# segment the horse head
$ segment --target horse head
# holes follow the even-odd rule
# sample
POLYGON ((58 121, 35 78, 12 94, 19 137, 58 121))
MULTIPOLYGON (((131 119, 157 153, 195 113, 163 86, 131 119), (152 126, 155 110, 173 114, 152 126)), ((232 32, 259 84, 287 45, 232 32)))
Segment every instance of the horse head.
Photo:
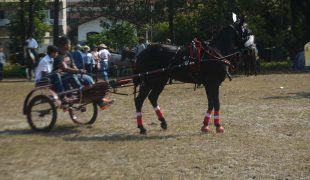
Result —
POLYGON ((223 57, 227 57, 226 59, 230 62, 232 66, 230 66, 235 68, 229 70, 235 71, 234 70, 241 64, 242 60, 242 53, 240 53, 244 48, 246 45, 254 41, 254 36, 248 31, 249 29, 245 26, 244 19, 240 18, 233 23, 223 29, 215 38, 210 41, 209 47, 215 51, 223 57))

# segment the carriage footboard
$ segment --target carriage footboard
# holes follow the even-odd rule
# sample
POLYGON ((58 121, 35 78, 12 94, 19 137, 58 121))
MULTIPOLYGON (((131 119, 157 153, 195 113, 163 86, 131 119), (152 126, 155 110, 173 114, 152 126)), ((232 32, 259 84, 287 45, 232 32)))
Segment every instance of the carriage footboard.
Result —
POLYGON ((80 98, 81 103, 87 103, 96 102, 103 98, 105 96, 106 96, 110 89, 110 86, 105 82, 99 82, 93 85, 88 87, 84 87, 81 91, 80 98))

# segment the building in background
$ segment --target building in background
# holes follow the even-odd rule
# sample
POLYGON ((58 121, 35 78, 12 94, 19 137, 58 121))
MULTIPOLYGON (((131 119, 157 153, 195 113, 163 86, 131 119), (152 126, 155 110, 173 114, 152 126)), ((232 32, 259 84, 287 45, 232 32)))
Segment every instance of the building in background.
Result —
MULTIPOLYGON (((100 26, 100 22, 104 21, 109 23, 111 22, 100 13, 101 7, 98 7, 98 15, 94 14, 91 16, 80 15, 84 8, 87 9, 87 7, 79 7, 82 6, 78 3, 83 0, 60 0, 59 15, 59 36, 66 35, 72 40, 73 44, 86 42, 88 36, 102 32, 103 28, 100 26)), ((7 55, 15 52, 10 52, 9 47, 10 40, 8 28, 10 22, 9 18, 12 14, 17 13, 18 8, 14 5, 3 8, 1 5, 1 3, 21 2, 18 0, 1 0, 0 3, 0 47, 4 47, 7 55)), ((46 32, 44 37, 39 46, 38 52, 41 53, 46 51, 46 46, 53 44, 53 32, 46 32)), ((49 9, 45 12, 47 13, 46 24, 53 26, 54 20, 54 16, 56 12, 54 12, 53 7, 54 0, 46 0, 50 4, 49 9)), ((25 11, 28 11, 27 7, 25 7, 25 11)))

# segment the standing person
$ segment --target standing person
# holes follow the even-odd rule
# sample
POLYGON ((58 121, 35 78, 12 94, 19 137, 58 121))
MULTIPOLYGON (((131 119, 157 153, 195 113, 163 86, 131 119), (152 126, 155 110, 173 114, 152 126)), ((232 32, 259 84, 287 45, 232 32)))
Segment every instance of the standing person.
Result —
POLYGON ((38 44, 36 40, 35 38, 34 40, 32 33, 28 38, 25 43, 26 47, 26 53, 25 51, 26 57, 26 74, 28 79, 31 80, 33 77, 35 67, 37 58, 38 58, 36 50, 38 48, 38 44))
POLYGON ((93 58, 95 62, 95 64, 93 66, 93 77, 95 80, 96 83, 98 80, 98 74, 100 67, 100 59, 99 55, 98 48, 95 44, 92 48, 92 52, 91 53, 93 58))
POLYGON ((168 38, 166 38, 165 43, 165 44, 169 45, 173 45, 171 43, 171 40, 168 38))
POLYGON ((104 81, 108 81, 108 62, 111 57, 111 55, 107 48, 108 47, 104 44, 100 44, 99 47, 100 51, 99 49, 100 66, 100 71, 102 75, 102 77, 104 81))
POLYGON ((89 51, 90 51, 90 47, 86 45, 83 47, 84 53, 84 57, 83 55, 84 61, 84 66, 86 71, 88 75, 92 76, 93 65, 95 64, 95 61, 92 55, 89 51))
POLYGON ((6 55, 5 57, 4 49, 2 48, 0 48, 0 81, 4 80, 3 79, 4 67, 5 61, 6 55))
MULTIPOLYGON (((35 80, 37 83, 44 80, 44 78, 49 78, 51 82, 54 86, 56 92, 59 93, 64 91, 64 89, 60 74, 57 72, 52 72, 53 68, 54 60, 54 58, 56 58, 58 54, 58 48, 55 46, 51 45, 47 47, 47 53, 40 61, 36 70, 35 75, 35 80)), ((61 98, 63 97, 61 96, 60 96, 61 98)))
POLYGON ((84 53, 83 55, 82 49, 80 44, 77 44, 74 49, 73 53, 72 54, 74 61, 75 64, 78 69, 85 69, 85 67, 83 59, 84 53))
POLYGON ((136 57, 145 49, 146 49, 145 43, 145 39, 143 37, 139 39, 138 44, 135 49, 136 57))

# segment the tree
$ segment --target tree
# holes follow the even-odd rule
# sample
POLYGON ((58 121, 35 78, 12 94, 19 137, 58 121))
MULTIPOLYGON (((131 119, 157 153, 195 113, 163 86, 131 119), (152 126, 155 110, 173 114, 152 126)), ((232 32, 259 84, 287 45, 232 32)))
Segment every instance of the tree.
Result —
POLYGON ((154 34, 154 40, 162 42, 165 38, 169 37, 179 45, 186 42, 192 38, 197 34, 204 39, 209 39, 213 37, 225 26, 232 23, 232 11, 238 15, 244 16, 247 23, 255 35, 257 45, 262 53, 265 48, 273 48, 273 58, 280 59, 286 59, 288 54, 292 57, 298 51, 302 50, 305 42, 309 41, 310 31, 310 15, 308 10, 310 6, 310 1, 296 0, 250 0, 220 0, 159 0, 155 1, 149 0, 139 0, 135 1, 129 0, 117 0, 113 1, 105 0, 92 0, 92 2, 96 2, 98 6, 103 7, 100 12, 114 20, 127 20, 135 25, 138 30, 144 27, 150 27, 150 21, 154 24, 154 29, 158 30, 154 34), (154 8, 149 8, 151 4, 154 8))
POLYGON ((136 29, 133 25, 126 21, 121 21, 123 22, 114 23, 110 26, 109 27, 105 27, 101 33, 93 35, 90 36, 87 41, 87 44, 94 45, 98 45, 102 43, 106 43, 109 47, 113 47, 115 51, 121 50, 126 47, 130 48, 134 46, 137 41, 136 33, 136 29))
POLYGON ((33 34, 40 44, 40 42, 45 34, 45 32, 50 30, 50 27, 46 24, 44 23, 46 19, 46 7, 47 9, 46 3, 44 0, 40 0, 25 2, 24 0, 20 0, 20 2, 11 4, 13 3, 7 4, 10 6, 15 5, 13 6, 18 6, 20 7, 16 14, 12 14, 9 18, 11 22, 9 27, 8 28, 10 33, 10 37, 11 41, 10 48, 12 52, 18 52, 22 51, 24 45, 25 39, 26 34, 33 34), (25 12, 25 7, 28 7, 28 11, 26 11, 25 12), (30 26, 26 26, 27 23, 30 26), (29 10, 30 10, 32 11, 30 13, 29 10))
POLYGON ((152 0, 135 0, 137 1, 129 0, 85 0, 81 2, 80 6, 85 8, 80 8, 81 17, 86 14, 88 18, 90 14, 96 17, 97 16, 103 16, 108 17, 111 21, 115 22, 125 20, 130 23, 135 25, 138 31, 138 35, 143 33, 138 30, 144 30, 149 28, 153 25, 150 23, 155 23, 165 21, 167 21, 169 25, 169 37, 174 41, 174 19, 178 11, 182 11, 188 7, 187 0, 162 0, 158 1, 152 0), (101 6, 100 10, 97 9, 101 6))

